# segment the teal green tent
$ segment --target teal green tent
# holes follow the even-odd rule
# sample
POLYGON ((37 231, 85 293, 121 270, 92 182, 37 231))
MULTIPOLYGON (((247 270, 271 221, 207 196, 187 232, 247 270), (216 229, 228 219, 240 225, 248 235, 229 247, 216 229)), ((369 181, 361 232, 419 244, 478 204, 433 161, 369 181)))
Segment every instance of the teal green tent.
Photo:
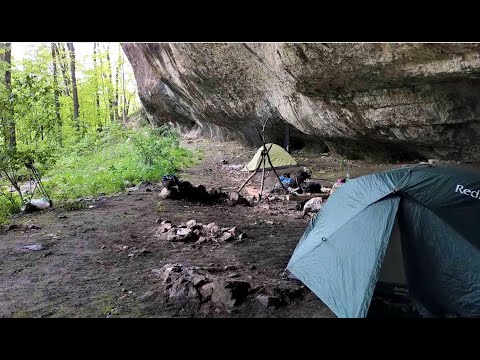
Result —
POLYGON ((452 167, 438 167, 423 165, 364 176, 349 181, 333 193, 321 210, 311 222, 298 244, 287 266, 288 270, 308 287, 339 317, 366 317, 377 282, 406 285, 410 297, 424 315, 443 316, 450 314, 465 317, 480 316, 480 175, 474 172, 452 167))

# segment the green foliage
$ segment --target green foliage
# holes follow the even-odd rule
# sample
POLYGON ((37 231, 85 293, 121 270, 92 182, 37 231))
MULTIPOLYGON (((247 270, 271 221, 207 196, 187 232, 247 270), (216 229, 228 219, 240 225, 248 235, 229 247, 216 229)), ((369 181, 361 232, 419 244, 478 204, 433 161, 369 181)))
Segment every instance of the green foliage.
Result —
POLYGON ((86 136, 63 152, 56 164, 44 176, 49 179, 44 182, 48 192, 52 194, 53 200, 63 202, 72 199, 88 196, 97 196, 102 193, 108 194, 121 191, 128 187, 145 180, 156 181, 163 175, 176 172, 179 168, 191 165, 195 160, 190 152, 178 146, 178 135, 159 136, 159 131, 152 132, 145 128, 140 130, 126 130, 118 126, 111 126, 100 133, 86 136))
POLYGON ((146 127, 127 131, 122 125, 126 117, 138 108, 138 96, 132 88, 133 75, 131 71, 124 72, 125 58, 121 52, 119 57, 110 55, 110 61, 107 60, 107 50, 98 48, 95 64, 93 60, 93 52, 84 58, 76 57, 77 87, 79 99, 80 113, 78 120, 79 130, 73 116, 73 104, 70 74, 70 55, 59 47, 60 56, 56 56, 57 81, 54 80, 51 44, 38 44, 20 61, 12 58, 12 87, 8 90, 2 78, 9 65, 0 60, 0 184, 2 188, 0 195, 0 222, 5 220, 7 215, 19 211, 24 202, 20 189, 21 182, 30 178, 24 162, 31 161, 40 172, 45 186, 54 203, 62 206, 67 210, 77 210, 85 207, 85 202, 74 199, 117 192, 144 180, 156 181, 164 174, 176 172, 179 168, 191 165, 195 160, 195 155, 179 146, 179 138, 175 131, 167 126, 152 130, 146 127), (8 130, 13 122, 16 130, 16 148, 9 149, 8 130), (55 101, 55 94, 58 94, 58 107, 55 101))

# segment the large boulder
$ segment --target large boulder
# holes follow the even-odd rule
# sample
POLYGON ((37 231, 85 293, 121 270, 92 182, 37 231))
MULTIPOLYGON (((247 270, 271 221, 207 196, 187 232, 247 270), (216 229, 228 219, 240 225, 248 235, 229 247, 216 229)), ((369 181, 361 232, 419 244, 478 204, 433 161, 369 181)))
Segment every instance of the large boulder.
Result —
POLYGON ((182 43, 127 43, 122 46, 133 68, 138 87, 139 95, 150 123, 174 123, 183 129, 218 138, 236 137, 256 146, 260 145, 254 127, 259 125, 259 121, 269 119, 266 132, 270 142, 281 142, 285 124, 290 124, 293 145, 299 146, 308 142, 326 146, 348 156, 388 155, 397 157, 454 158, 480 158, 480 146, 476 139, 480 134, 480 65, 479 44, 378 44, 264 43, 260 44, 182 43))

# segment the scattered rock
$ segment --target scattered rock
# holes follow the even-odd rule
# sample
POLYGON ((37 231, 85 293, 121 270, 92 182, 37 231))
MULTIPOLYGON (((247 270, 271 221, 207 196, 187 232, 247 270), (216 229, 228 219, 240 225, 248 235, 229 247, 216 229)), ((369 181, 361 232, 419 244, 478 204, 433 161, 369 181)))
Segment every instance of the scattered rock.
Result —
POLYGON ((188 228, 192 228, 196 226, 197 224, 196 220, 192 220, 194 219, 187 221, 186 225, 188 228))
POLYGON ((438 159, 428 159, 428 164, 432 165, 437 164, 441 161, 438 159))
POLYGON ((231 228, 221 228, 214 222, 204 225, 192 219, 185 224, 181 224, 177 226, 168 221, 162 221, 158 228, 155 236, 161 237, 169 241, 192 242, 196 242, 196 244, 202 244, 208 241, 215 242, 234 241, 237 235, 240 238, 245 237, 242 232, 235 227, 231 228))
POLYGON ((24 224, 22 228, 25 230, 40 229, 41 229, 41 227, 34 224, 24 224))
POLYGON ((169 221, 162 221, 160 225, 157 230, 157 233, 162 233, 166 232, 172 228, 172 223, 169 221))
POLYGON ((238 241, 242 241, 247 238, 249 238, 247 234, 242 232, 242 234, 241 232, 238 236, 238 241))
POLYGON ((160 198, 162 199, 166 199, 170 198, 171 194, 171 190, 166 188, 165 186, 161 191, 159 195, 160 198))
POLYGON ((192 230, 193 229, 185 228, 180 228, 176 230, 177 241, 182 241, 184 242, 192 240, 196 240, 194 236, 195 235, 192 230))
POLYGON ((228 194, 227 205, 231 206, 240 205, 250 206, 251 205, 249 201, 241 195, 236 192, 231 192, 228 194))
POLYGON ((45 247, 41 244, 35 244, 31 245, 22 246, 20 249, 20 250, 29 251, 40 251, 45 249, 45 247))
POLYGON ((224 232, 221 238, 219 239, 222 241, 229 241, 234 239, 235 238, 233 234, 229 232, 224 232))
POLYGON ((244 301, 248 294, 249 293, 250 285, 248 282, 242 281, 229 281, 225 283, 214 281, 214 289, 211 298, 212 303, 220 304, 228 308, 231 308, 240 304, 244 301))
POLYGON ((177 230, 174 228, 172 228, 168 230, 166 234, 166 239, 169 241, 176 241, 177 239, 177 230))
POLYGON ((268 307, 279 307, 281 304, 281 299, 277 297, 270 296, 264 295, 259 295, 256 298, 263 306, 268 307))
POLYGON ((310 213, 315 213, 319 211, 322 208, 323 204, 323 199, 320 197, 314 197, 306 202, 303 208, 303 214, 310 213))
POLYGON ((197 244, 202 244, 206 242, 207 240, 207 238, 202 236, 194 243, 197 244))
POLYGON ((203 285, 202 285, 199 290, 198 290, 202 298, 202 302, 205 302, 211 300, 211 298, 214 288, 213 283, 208 283, 203 285))

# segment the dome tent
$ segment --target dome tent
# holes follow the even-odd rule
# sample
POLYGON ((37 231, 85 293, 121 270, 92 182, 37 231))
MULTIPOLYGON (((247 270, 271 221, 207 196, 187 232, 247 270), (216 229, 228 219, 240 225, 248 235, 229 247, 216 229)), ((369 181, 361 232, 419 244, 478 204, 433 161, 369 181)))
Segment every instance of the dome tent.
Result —
POLYGON ((333 193, 323 208, 310 223, 295 249, 287 266, 288 270, 308 287, 339 317, 366 317, 377 282, 406 285, 410 297, 424 315, 443 316, 452 313, 462 317, 480 316, 480 238, 477 223, 480 216, 480 174, 453 167, 416 166, 411 168, 402 168, 360 177, 349 181, 333 193))
MULTIPOLYGON (((276 168, 295 166, 298 164, 293 157, 279 145, 271 143, 267 143, 266 146, 272 165, 276 168)), ((263 146, 261 146, 251 160, 241 171, 256 171, 257 167, 262 160, 262 156, 263 146)), ((265 170, 272 169, 272 168, 267 160, 265 163, 265 170)))

